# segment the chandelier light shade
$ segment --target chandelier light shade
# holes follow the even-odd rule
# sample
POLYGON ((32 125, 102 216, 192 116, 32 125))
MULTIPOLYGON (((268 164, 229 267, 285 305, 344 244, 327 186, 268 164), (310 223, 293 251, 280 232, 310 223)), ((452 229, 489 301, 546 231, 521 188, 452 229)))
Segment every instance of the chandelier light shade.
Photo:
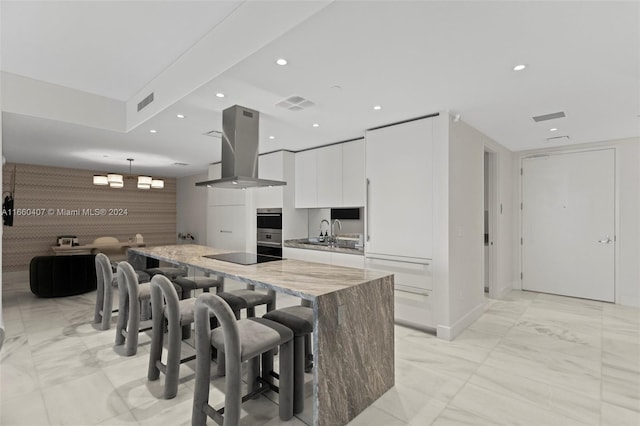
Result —
POLYGON ((152 178, 149 176, 138 176, 138 185, 140 188, 140 185, 148 186, 150 187, 152 182, 152 178))
POLYGON ((103 175, 94 175, 93 178, 93 184, 95 185, 104 186, 109 184, 108 179, 108 177, 103 175))
MULTIPOLYGON (((135 160, 130 158, 129 159, 129 175, 123 177, 121 174, 110 173, 106 175, 93 175, 93 185, 105 186, 108 185, 112 188, 124 188, 124 180, 131 180, 136 179, 136 177, 131 174, 131 163, 135 160)), ((164 180, 160 179, 153 179, 153 177, 141 175, 142 176, 137 176, 137 188, 145 190, 152 189, 164 189, 164 180)))
POLYGON ((116 183, 123 184, 123 176, 119 174, 108 174, 107 177, 108 183, 111 184, 116 183))

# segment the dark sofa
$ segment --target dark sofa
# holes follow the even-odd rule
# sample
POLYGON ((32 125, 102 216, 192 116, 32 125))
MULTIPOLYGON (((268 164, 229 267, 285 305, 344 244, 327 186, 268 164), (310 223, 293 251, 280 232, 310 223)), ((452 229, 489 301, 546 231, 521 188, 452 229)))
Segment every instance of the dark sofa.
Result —
POLYGON ((88 255, 48 256, 38 256, 33 258, 30 263, 30 288, 32 293, 40 297, 60 297, 80 294, 95 290, 97 286, 96 278, 95 259, 95 254, 86 254, 88 255))

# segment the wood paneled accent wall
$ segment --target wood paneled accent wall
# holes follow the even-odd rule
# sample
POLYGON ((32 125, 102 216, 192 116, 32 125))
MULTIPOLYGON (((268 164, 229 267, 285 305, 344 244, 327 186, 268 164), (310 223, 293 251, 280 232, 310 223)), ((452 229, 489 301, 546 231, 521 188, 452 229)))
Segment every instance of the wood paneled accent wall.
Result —
POLYGON ((113 236, 124 242, 140 233, 147 245, 176 244, 176 181, 172 178, 165 178, 165 189, 140 190, 136 188, 137 180, 125 180, 124 188, 118 189, 92 185, 93 171, 22 164, 6 163, 3 168, 3 201, 11 187, 14 167, 16 167, 14 205, 16 212, 12 227, 3 225, 2 272, 28 270, 30 260, 35 256, 52 254, 50 247, 57 243, 57 235, 76 235, 80 244, 89 244, 96 238, 103 236, 113 236))

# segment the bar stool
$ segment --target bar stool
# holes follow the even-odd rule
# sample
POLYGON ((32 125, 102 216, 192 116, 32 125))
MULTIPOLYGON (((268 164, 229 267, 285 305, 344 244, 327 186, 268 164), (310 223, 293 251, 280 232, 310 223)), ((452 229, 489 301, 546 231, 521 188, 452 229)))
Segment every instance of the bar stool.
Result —
POLYGON ((110 262, 107 256, 99 252, 95 257, 95 262, 97 282, 97 291, 94 318, 94 323, 100 324, 100 330, 106 330, 110 328, 111 319, 111 315, 113 311, 113 305, 112 284, 114 281, 113 273, 110 262))
POLYGON ((150 330, 150 326, 140 329, 141 311, 141 306, 147 310, 150 302, 150 283, 139 284, 136 273, 128 262, 124 261, 118 264, 117 271, 117 277, 119 293, 119 309, 116 333, 115 344, 119 346, 125 344, 125 356, 131 356, 137 354, 138 336, 139 332, 150 330))
MULTIPOLYGON (((113 287, 117 286, 117 280, 114 274, 116 271, 115 266, 120 262, 111 262, 107 255, 98 252, 95 257, 97 284, 96 307, 95 305, 94 323, 101 324, 100 329, 105 330, 110 329, 112 313, 118 312, 118 310, 113 308, 113 287)), ((148 282, 150 278, 148 274, 143 271, 135 271, 139 282, 148 282)))
MULTIPOLYGON (((247 304, 247 318, 255 317, 255 306, 266 305, 267 313, 275 309, 276 299, 276 295, 274 290, 269 290, 265 293, 255 291, 255 286, 248 284, 246 289, 226 291, 225 293, 231 294, 237 297, 239 297, 245 300, 247 304)), ((224 289, 224 286, 220 287, 224 289)))
POLYGON ((191 292, 195 290, 201 289, 205 292, 209 292, 211 288, 219 288, 223 285, 223 281, 222 277, 215 276, 213 277, 203 276, 191 277, 181 276, 171 280, 176 284, 181 287, 182 290, 181 299, 185 299, 191 297, 191 292))
POLYGON ((207 415, 223 426, 239 425, 240 421, 241 403, 264 392, 275 389, 266 378, 270 373, 264 363, 261 374, 259 354, 269 353, 278 347, 280 348, 279 405, 280 418, 285 421, 293 418, 293 375, 292 368, 293 348, 292 344, 293 332, 280 324, 261 318, 237 320, 228 304, 218 296, 206 292, 198 297, 195 306, 196 352, 196 380, 195 384, 192 417, 192 426, 205 426, 207 415), (212 346, 225 353, 227 359, 225 373, 225 407, 217 411, 208 404, 212 346), (249 393, 243 397, 242 392, 241 364, 245 359, 249 361, 247 382, 249 393), (211 310, 222 325, 211 332, 209 318, 211 310))
POLYGON ((313 330, 313 308, 305 306, 292 306, 271 311, 261 317, 283 325, 291 329, 294 334, 294 396, 293 405, 295 414, 301 413, 304 409, 304 374, 306 369, 305 360, 308 356, 307 343, 313 330))
MULTIPOLYGON (((188 298, 179 300, 175 287, 165 276, 158 274, 151 280, 151 298, 153 325, 147 378, 151 381, 157 380, 161 372, 165 374, 164 397, 169 400, 177 395, 180 364, 193 360, 196 355, 181 359, 180 356, 181 342, 184 337, 184 330, 187 326, 190 333, 190 324, 194 322, 194 307, 196 298, 188 298), (162 363, 162 352, 164 337, 164 322, 165 318, 167 322, 167 352, 166 364, 162 363)), ((234 297, 229 297, 225 300, 229 305, 237 318, 240 314, 240 310, 246 308, 244 301, 234 297)))

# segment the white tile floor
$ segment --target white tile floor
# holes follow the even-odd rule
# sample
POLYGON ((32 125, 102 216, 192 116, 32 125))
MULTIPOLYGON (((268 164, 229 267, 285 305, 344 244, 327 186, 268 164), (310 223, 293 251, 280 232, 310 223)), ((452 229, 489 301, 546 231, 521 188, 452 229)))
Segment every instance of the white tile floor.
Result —
MULTIPOLYGON (((396 326, 396 386, 351 422, 353 426, 434 425, 470 424, 475 425, 519 424, 524 425, 640 425, 640 310, 611 304, 513 290, 505 300, 488 301, 485 314, 453 342, 442 341, 430 335, 396 326)), ((190 425, 194 364, 182 368, 178 397, 171 400, 160 399, 162 382, 146 382, 149 337, 142 336, 138 354, 133 357, 121 357, 113 348, 114 329, 99 332, 91 324, 95 292, 69 298, 39 299, 30 293, 26 276, 5 276, 3 284, 4 314, 7 338, 0 354, 0 425, 190 425)), ((266 398, 243 404, 243 425, 303 425, 298 418, 282 424, 277 417, 277 407, 266 398)), ((222 380, 212 383, 212 402, 222 402, 222 380)))

